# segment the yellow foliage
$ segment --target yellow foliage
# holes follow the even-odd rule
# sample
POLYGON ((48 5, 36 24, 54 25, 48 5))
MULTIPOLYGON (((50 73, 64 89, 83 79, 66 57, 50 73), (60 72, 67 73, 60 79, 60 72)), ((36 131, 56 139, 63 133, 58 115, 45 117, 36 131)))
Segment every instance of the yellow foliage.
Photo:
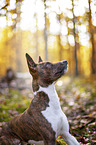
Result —
MULTIPOLYGON (((38 31, 34 33, 32 33, 29 31, 18 31, 12 32, 12 30, 8 27, 9 28, 2 29, 0 35, 0 75, 4 75, 6 68, 11 67, 16 71, 20 71, 25 72, 23 71, 28 71, 27 66, 25 55, 25 53, 29 53, 33 58, 36 61, 38 61, 38 56, 40 55, 43 59, 44 61, 45 57, 45 52, 44 47, 45 49, 44 35, 43 31, 38 31), (38 54, 37 52, 38 50, 38 54)), ((49 61, 56 62, 60 60, 60 54, 62 60, 67 60, 69 65, 69 73, 74 74, 75 72, 75 66, 74 51, 74 47, 70 46, 68 43, 60 44, 59 39, 61 37, 54 35, 49 35, 47 45, 48 43, 48 55, 49 61)), ((80 46, 80 47, 78 50, 78 62, 79 70, 80 74, 89 75, 90 75, 91 71, 91 48, 89 47, 80 46)))

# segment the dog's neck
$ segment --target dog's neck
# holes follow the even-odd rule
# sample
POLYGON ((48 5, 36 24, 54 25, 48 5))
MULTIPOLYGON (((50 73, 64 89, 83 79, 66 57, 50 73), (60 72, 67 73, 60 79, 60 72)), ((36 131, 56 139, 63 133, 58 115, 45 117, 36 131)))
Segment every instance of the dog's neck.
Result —
MULTIPOLYGON (((35 88, 39 88, 37 89, 39 90, 33 91, 34 95, 34 96, 39 92, 43 92, 47 94, 50 102, 54 104, 52 105, 57 107, 56 108, 58 107, 56 106, 60 107, 59 99, 57 93, 55 89, 55 83, 53 83, 47 87, 43 87, 39 85, 38 86, 38 87, 35 86, 35 88)), ((33 90, 34 88, 34 87, 33 85, 33 90)))
POLYGON ((35 92, 39 90, 39 86, 40 86, 37 79, 33 79, 32 82, 32 86, 33 92, 35 92))
POLYGON ((58 94, 56 92, 54 83, 52 84, 47 87, 43 87, 39 85, 38 86, 38 90, 34 91, 33 92, 35 96, 37 93, 37 92, 41 92, 42 91, 48 94, 49 94, 49 96, 55 93, 58 94))

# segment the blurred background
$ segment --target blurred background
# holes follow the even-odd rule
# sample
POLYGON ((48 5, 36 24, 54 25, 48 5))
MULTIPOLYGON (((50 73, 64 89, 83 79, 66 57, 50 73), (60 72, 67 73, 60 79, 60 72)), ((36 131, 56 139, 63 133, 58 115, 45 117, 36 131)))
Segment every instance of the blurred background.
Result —
MULTIPOLYGON (((70 132, 77 138, 81 145, 96 145, 96 80, 96 0, 0 0, 0 131, 5 124, 5 123, 11 119, 24 111, 28 107, 30 103, 33 98, 32 89, 32 85, 26 61, 25 54, 28 53, 37 63, 39 54, 44 61, 59 62, 57 61, 66 60, 68 61, 69 69, 67 75, 58 80, 56 84, 56 89, 60 99, 60 104, 63 110, 67 116, 69 121, 70 127, 70 132)), ((67 145, 60 137, 57 140, 59 145, 67 145)))
POLYGON ((17 72, 24 72, 28 71, 25 56, 26 51, 32 56, 35 61, 38 61, 39 54, 43 60, 48 61, 56 62, 62 60, 67 60, 69 65, 69 74, 76 75, 81 75, 88 76, 96 73, 96 0, 0 0, 0 76, 5 75, 6 69, 10 67, 17 72))

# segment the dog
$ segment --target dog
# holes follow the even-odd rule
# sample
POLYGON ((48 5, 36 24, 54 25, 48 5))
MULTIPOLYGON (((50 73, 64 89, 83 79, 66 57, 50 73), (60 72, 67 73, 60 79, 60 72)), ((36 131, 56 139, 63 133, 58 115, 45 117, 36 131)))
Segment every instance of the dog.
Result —
POLYGON ((39 63, 36 64, 30 56, 26 53, 27 62, 30 74, 31 74, 33 78, 32 85, 34 96, 34 97, 28 109, 24 112, 11 120, 3 127, 0 139, 0 145, 20 145, 25 143, 32 144, 56 145, 56 138, 60 135, 63 137, 65 142, 69 145, 79 145, 78 141, 69 133, 69 126, 68 121, 66 116, 61 109, 58 96, 55 89, 55 85, 54 85, 57 80, 67 72, 68 66, 67 62, 66 60, 58 62, 59 63, 43 62, 40 56, 39 59, 39 63))

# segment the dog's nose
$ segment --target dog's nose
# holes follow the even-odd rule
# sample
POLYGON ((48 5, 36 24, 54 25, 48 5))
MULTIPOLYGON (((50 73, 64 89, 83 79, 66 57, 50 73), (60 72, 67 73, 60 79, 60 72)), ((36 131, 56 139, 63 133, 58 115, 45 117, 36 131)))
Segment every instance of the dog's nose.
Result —
POLYGON ((63 61, 62 62, 62 63, 67 65, 67 61, 65 60, 63 61))

